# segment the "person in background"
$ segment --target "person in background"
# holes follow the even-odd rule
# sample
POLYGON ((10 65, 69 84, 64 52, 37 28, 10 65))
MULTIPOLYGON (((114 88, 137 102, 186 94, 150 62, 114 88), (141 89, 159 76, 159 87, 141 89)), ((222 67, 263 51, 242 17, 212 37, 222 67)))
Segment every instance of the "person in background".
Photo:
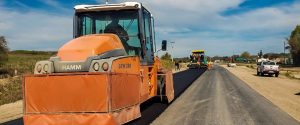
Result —
POLYGON ((175 61, 175 71, 180 70, 179 64, 178 61, 175 61))

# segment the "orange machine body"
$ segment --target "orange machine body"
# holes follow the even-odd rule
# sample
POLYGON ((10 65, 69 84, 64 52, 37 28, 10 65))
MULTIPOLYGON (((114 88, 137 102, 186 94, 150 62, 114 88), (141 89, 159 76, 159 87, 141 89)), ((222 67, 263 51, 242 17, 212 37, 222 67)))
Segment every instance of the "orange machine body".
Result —
MULTIPOLYGON (((108 125, 119 124, 123 124, 139 117, 141 117, 140 110, 140 104, 155 96, 158 96, 158 76, 165 76, 166 86, 166 96, 169 102, 173 100, 174 96, 172 72, 165 70, 163 72, 159 59, 155 58, 154 64, 145 66, 141 65, 139 56, 126 56, 115 59, 112 63, 110 72, 84 72, 62 73, 41 74, 24 76, 23 86, 24 94, 24 121, 25 125, 86 125, 100 125, 104 124, 108 125)), ((94 54, 99 54, 115 48, 122 48, 120 41, 115 39, 116 35, 106 35, 93 35, 83 36, 73 40, 65 45, 59 50, 58 55, 62 60, 67 61, 82 60, 94 54), (71 53, 78 53, 78 57, 72 55, 71 53), (99 38, 106 38, 103 40, 99 38), (80 47, 81 44, 85 46, 80 47)))
MULTIPOLYGON (((140 109, 140 105, 151 98, 156 97, 160 97, 163 102, 171 102, 174 98, 173 80, 172 71, 163 68, 158 57, 154 57, 155 35, 152 15, 141 3, 133 2, 127 2, 118 4, 90 5, 79 5, 74 7, 75 11, 74 22, 74 39, 62 46, 55 57, 51 57, 49 60, 39 61, 35 64, 34 75, 26 75, 23 79, 24 113, 24 125, 114 125, 123 124, 143 116, 141 116, 140 109), (127 35, 119 32, 111 33, 105 32, 105 28, 100 30, 98 28, 104 27, 114 20, 118 15, 123 22, 119 22, 128 33, 128 39, 121 38, 127 35)), ((165 45, 161 50, 166 50, 166 40, 165 45)))
POLYGON ((63 61, 82 61, 86 59, 88 57, 97 55, 104 52, 116 49, 124 49, 124 48, 118 37, 114 34, 95 34, 91 35, 88 35, 77 38, 72 40, 61 47, 58 52, 57 55, 63 61))

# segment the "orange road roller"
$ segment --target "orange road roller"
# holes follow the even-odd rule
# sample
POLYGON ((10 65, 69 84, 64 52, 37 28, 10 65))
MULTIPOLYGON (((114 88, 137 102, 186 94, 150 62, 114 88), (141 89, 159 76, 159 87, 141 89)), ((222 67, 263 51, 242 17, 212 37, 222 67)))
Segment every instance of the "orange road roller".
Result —
MULTIPOLYGON (((138 118, 142 117, 140 111, 140 105, 151 98, 156 97, 160 97, 162 101, 170 103, 174 98, 173 76, 171 71, 163 68, 158 57, 154 56, 156 52, 155 38, 154 19, 150 12, 141 3, 133 2, 126 2, 118 4, 90 5, 78 5, 74 7, 75 11, 74 20, 74 38, 62 46, 58 51, 56 56, 52 57, 48 60, 40 61, 36 63, 33 75, 24 75, 23 80, 24 112, 24 121, 25 125, 108 125, 123 124, 138 118)), ((167 42, 163 40, 161 50, 166 50, 167 42)))

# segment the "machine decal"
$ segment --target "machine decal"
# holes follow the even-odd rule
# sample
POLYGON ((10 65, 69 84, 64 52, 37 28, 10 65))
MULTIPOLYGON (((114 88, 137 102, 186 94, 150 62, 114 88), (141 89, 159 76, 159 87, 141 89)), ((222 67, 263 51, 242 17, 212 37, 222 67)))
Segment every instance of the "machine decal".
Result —
POLYGON ((119 69, 130 68, 131 68, 131 64, 119 64, 119 69))
POLYGON ((63 65, 62 68, 64 70, 81 70, 82 69, 81 65, 63 65))

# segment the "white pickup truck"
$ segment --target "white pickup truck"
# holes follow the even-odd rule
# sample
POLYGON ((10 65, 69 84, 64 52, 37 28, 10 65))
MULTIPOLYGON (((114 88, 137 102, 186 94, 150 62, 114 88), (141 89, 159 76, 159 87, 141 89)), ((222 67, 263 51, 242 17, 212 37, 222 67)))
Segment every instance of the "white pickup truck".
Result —
POLYGON ((272 61, 262 61, 258 63, 257 64, 257 75, 263 76, 265 74, 269 74, 267 75, 272 76, 274 73, 276 78, 277 76, 278 78, 279 72, 279 65, 276 65, 276 62, 272 61))

